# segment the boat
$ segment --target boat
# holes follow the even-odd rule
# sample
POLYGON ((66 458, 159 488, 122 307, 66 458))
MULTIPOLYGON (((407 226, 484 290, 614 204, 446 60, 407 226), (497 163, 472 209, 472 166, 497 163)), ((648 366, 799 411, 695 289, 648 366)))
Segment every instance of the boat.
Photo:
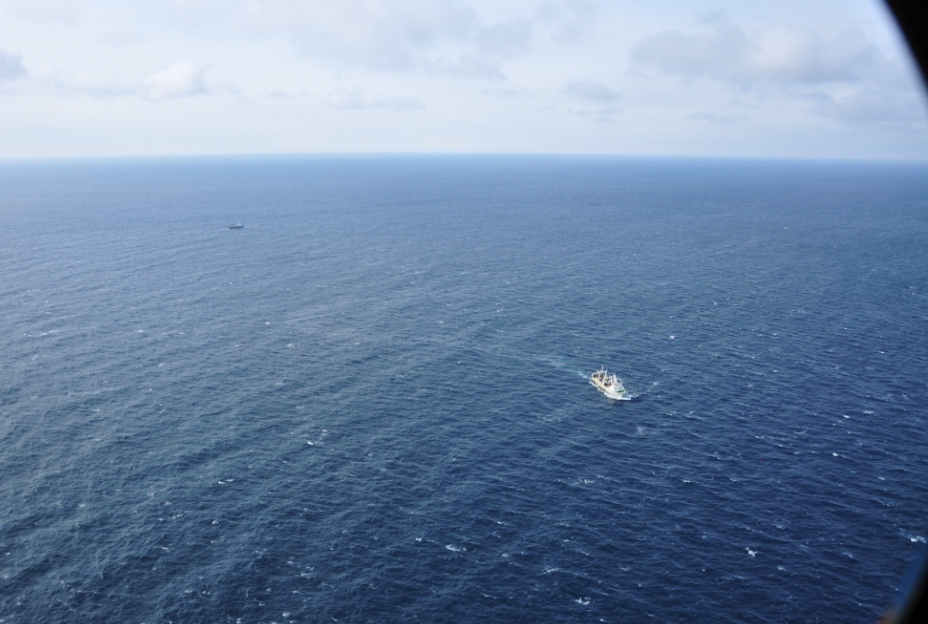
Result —
POLYGON ((229 224, 228 229, 240 229, 244 227, 243 224, 239 223, 235 223, 235 224, 230 225, 229 224))
POLYGON ((609 374, 605 367, 591 374, 590 383, 602 392, 608 398, 619 400, 624 398, 626 391, 620 379, 614 374, 609 374))

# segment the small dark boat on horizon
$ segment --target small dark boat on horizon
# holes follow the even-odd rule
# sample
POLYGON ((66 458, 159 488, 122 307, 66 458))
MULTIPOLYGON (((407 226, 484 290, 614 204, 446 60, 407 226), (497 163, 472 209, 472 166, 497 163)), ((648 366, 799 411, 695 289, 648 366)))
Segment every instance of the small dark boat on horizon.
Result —
POLYGON ((244 227, 241 223, 234 223, 236 224, 229 225, 228 228, 229 229, 240 229, 244 227))

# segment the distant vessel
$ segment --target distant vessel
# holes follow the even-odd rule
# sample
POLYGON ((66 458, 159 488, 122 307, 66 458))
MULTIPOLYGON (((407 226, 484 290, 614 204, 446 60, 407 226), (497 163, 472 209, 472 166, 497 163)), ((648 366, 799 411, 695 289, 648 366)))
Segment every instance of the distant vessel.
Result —
POLYGON ((623 399, 626 391, 622 383, 615 374, 609 374, 604 367, 593 373, 590 378, 590 383, 602 392, 606 397, 614 399, 623 399))
POLYGON ((234 223, 236 224, 229 225, 228 228, 231 229, 240 229, 244 227, 241 223, 234 223))

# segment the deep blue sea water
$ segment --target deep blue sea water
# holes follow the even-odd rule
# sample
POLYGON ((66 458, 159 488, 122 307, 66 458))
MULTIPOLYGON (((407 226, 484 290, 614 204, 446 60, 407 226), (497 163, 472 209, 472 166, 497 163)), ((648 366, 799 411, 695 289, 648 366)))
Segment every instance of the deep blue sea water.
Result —
POLYGON ((398 622, 875 622, 928 533, 928 166, 899 164, 546 157, 284 157, 15 163, 0 164, 0 623, 115 622, 173 623, 398 622), (607 401, 584 378, 601 365, 620 374, 635 400, 607 401))

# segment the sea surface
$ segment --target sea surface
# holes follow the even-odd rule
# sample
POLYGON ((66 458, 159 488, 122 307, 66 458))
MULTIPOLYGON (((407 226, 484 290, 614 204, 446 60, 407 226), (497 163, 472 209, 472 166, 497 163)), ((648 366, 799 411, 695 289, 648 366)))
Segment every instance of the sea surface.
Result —
POLYGON ((876 622, 928 534, 928 166, 898 163, 470 156, 317 157, 7 162, 0 164, 0 624, 22 623, 609 622, 876 622), (611 402, 586 381, 602 365, 621 376, 633 399, 611 402))

